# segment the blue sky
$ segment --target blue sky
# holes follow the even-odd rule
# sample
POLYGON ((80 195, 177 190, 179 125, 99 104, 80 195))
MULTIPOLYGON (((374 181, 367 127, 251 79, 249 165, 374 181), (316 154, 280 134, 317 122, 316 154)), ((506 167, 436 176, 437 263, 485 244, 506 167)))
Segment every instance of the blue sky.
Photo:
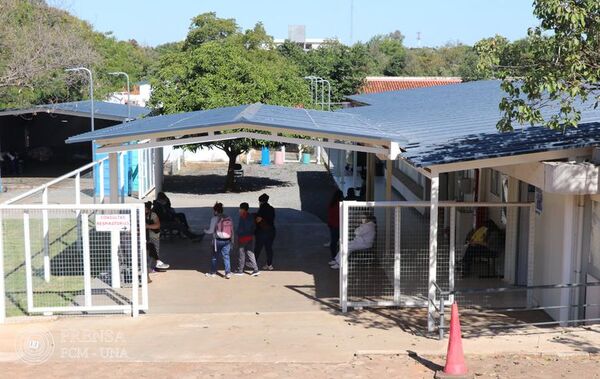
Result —
MULTIPOLYGON (((311 38, 324 38, 337 37, 347 44, 350 40, 350 0, 297 0, 293 1, 277 0, 145 0, 49 0, 50 4, 58 6, 91 23, 97 31, 112 31, 118 39, 135 39, 139 42, 150 46, 184 39, 192 16, 214 10, 219 17, 235 18, 242 28, 251 28, 258 20, 264 23, 268 32, 276 38, 287 38, 288 25, 306 25, 306 37, 311 38)), ((532 13, 531 0, 354 0, 354 41, 365 41, 374 35, 399 30, 406 36, 405 41, 406 46, 417 46, 417 32, 421 33, 421 46, 438 46, 450 41, 459 41, 470 45, 482 38, 500 34, 512 39, 524 37, 528 27, 538 24, 532 13)))

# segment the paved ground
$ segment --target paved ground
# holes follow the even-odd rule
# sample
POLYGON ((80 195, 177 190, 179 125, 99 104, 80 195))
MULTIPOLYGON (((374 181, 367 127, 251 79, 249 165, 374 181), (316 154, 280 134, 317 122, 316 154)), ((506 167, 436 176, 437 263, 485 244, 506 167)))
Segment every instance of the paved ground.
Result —
MULTIPOLYGON (((242 200, 256 207, 259 193, 268 192, 279 213, 279 235, 276 247, 276 271, 264 273, 260 278, 240 277, 229 281, 219 278, 209 280, 202 275, 208 264, 208 242, 196 243, 180 240, 164 243, 165 260, 173 264, 173 271, 154 275, 150 290, 151 313, 135 319, 125 316, 39 318, 26 322, 0 325, 0 366, 5 376, 108 377, 131 376, 152 377, 232 377, 242 375, 262 377, 376 377, 389 376, 430 378, 443 360, 447 342, 421 335, 424 317, 422 310, 384 310, 356 311, 343 315, 337 311, 337 276, 326 267, 328 251, 321 246, 327 238, 327 229, 320 219, 331 192, 331 182, 327 174, 318 166, 296 166, 297 171, 275 170, 251 165, 245 175, 268 177, 272 182, 254 187, 252 191, 225 195, 217 193, 219 176, 209 176, 186 188, 174 185, 173 178, 168 179, 166 188, 172 195, 174 206, 189 213, 192 226, 196 231, 207 224, 211 204, 218 200, 223 201, 231 214, 242 200), (22 360, 45 363, 41 365, 25 365, 22 360), (409 357, 408 351, 416 352, 418 356, 409 357)), ((483 377, 573 377, 596 377, 600 369, 600 326, 587 328, 553 329, 530 328, 505 334, 482 336, 478 333, 465 333, 464 346, 472 372, 483 377)), ((472 321, 466 318, 462 324, 467 328, 472 321)), ((222 169, 212 168, 215 173, 222 169)))

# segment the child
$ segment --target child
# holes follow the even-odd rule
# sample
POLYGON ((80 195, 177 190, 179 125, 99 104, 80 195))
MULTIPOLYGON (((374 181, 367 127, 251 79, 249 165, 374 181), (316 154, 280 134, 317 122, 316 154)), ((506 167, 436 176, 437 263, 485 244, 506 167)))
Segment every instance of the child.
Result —
POLYGON ((230 217, 224 215, 223 211, 224 211, 222 203, 217 202, 213 207, 214 216, 211 219, 209 228, 204 231, 207 234, 213 234, 213 251, 211 259, 211 265, 210 272, 206 273, 206 276, 215 278, 217 270, 217 258, 219 253, 222 255, 225 268, 225 279, 231 279, 230 260, 230 252, 232 247, 233 235, 233 223, 230 217))
POLYGON ((249 264, 253 271, 250 276, 259 276, 259 272, 254 253, 250 250, 253 244, 255 228, 255 221, 253 216, 249 212, 249 204, 245 202, 240 204, 239 211, 238 235, 239 259, 238 269, 236 270, 235 275, 243 275, 246 262, 246 254, 248 258, 249 264))

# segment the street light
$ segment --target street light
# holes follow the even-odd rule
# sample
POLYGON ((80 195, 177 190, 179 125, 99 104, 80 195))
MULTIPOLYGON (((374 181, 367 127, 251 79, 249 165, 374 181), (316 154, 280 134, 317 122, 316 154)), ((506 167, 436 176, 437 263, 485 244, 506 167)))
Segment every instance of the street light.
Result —
POLYGON ((65 69, 65 72, 69 72, 86 71, 89 76, 90 93, 91 107, 91 131, 95 131, 94 122, 94 100, 93 87, 94 89, 93 82, 93 77, 92 72, 88 69, 84 67, 74 67, 76 68, 71 68, 65 69))
POLYGON ((127 73, 118 71, 120 72, 110 72, 109 75, 117 76, 119 75, 123 75, 126 77, 127 83, 127 113, 128 113, 127 117, 127 121, 131 120, 130 109, 131 111, 130 104, 130 81, 129 76, 127 73))

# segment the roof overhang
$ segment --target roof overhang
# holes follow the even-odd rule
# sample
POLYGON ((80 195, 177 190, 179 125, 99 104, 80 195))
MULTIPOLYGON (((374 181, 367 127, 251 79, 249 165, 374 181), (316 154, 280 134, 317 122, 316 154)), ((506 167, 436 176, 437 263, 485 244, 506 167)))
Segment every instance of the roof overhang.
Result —
POLYGON ((343 133, 333 133, 325 131, 311 131, 293 128, 283 128, 279 126, 250 123, 233 123, 214 126, 168 132, 164 131, 155 133, 141 134, 133 136, 95 140, 98 153, 110 153, 168 146, 180 146, 238 139, 254 139, 280 143, 287 143, 352 151, 371 153, 393 160, 397 158, 401 151, 398 143, 380 138, 372 138, 343 133))

